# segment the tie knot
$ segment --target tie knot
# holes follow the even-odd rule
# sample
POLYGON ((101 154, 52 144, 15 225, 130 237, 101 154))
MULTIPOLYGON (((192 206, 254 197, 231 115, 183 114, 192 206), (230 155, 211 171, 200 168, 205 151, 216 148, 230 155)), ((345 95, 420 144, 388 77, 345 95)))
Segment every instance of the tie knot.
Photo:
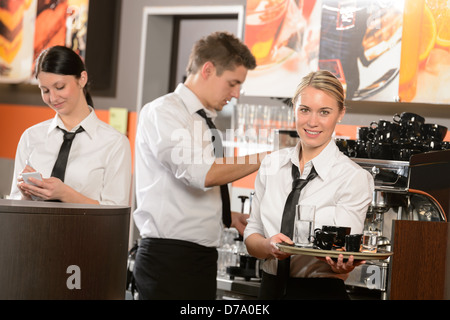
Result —
POLYGON ((305 179, 300 179, 300 174, 297 167, 293 164, 292 167, 292 176, 293 180, 292 185, 292 189, 300 189, 304 187, 304 185, 313 179, 317 176, 317 173, 314 167, 312 167, 310 172, 307 178, 305 179))
POLYGON ((84 131, 83 127, 80 126, 75 132, 69 132, 59 127, 58 128, 62 131, 63 131, 64 136, 64 140, 73 140, 76 134, 84 131))
POLYGON ((292 187, 293 191, 295 189, 300 189, 309 181, 306 179, 295 179, 294 181, 293 179, 292 187))
POLYGON ((197 113, 201 116, 206 119, 207 117, 208 119, 206 112, 202 109, 198 110, 197 113))

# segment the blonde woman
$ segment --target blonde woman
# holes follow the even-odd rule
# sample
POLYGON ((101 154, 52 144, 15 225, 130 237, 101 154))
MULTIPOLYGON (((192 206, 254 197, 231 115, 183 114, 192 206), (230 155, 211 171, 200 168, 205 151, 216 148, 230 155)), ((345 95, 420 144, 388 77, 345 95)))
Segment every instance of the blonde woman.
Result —
POLYGON ((296 117, 296 127, 300 140, 296 147, 283 149, 266 157, 262 163, 255 182, 255 193, 251 216, 244 234, 246 246, 250 254, 265 261, 263 267, 264 271, 260 294, 261 299, 348 299, 343 281, 359 262, 354 261, 352 257, 344 262, 342 254, 336 262, 329 258, 320 260, 314 257, 298 255, 289 255, 277 249, 276 243, 283 242, 292 243, 292 239, 280 232, 284 207, 289 194, 292 189, 293 175, 297 171, 302 179, 306 179, 313 170, 318 174, 301 191, 298 204, 308 204, 316 206, 315 224, 316 228, 325 225, 351 226, 351 233, 362 233, 366 212, 371 200, 374 185, 372 176, 339 151, 332 137, 336 124, 341 121, 345 113, 343 86, 336 77, 327 71, 316 71, 304 77, 299 85, 292 101, 296 117), (287 281, 277 274, 278 262, 290 258, 290 269, 287 281))

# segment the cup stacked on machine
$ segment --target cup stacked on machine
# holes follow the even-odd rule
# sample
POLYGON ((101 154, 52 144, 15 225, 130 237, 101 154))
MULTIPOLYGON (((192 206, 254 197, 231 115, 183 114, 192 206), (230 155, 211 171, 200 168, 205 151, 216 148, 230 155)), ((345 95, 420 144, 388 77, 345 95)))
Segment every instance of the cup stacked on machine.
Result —
POLYGON ((378 159, 408 161, 412 155, 425 152, 450 149, 450 142, 443 141, 447 133, 447 127, 438 124, 426 123, 425 118, 417 114, 409 112, 402 112, 404 113, 394 115, 392 121, 382 120, 371 122, 369 126, 363 126, 358 128, 357 140, 336 139, 336 144, 343 153, 350 157, 378 159))

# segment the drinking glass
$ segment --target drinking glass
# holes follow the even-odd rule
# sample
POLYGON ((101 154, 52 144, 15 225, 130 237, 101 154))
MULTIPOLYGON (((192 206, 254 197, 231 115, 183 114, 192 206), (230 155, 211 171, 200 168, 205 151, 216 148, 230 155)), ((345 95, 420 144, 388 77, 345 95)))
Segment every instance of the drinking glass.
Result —
POLYGON ((376 253, 377 251, 377 242, 379 234, 379 232, 377 231, 365 230, 363 233, 362 243, 361 248, 361 252, 365 252, 376 253))
POLYGON ((304 247, 312 247, 313 243, 315 220, 315 215, 316 207, 313 205, 297 205, 296 208, 294 230, 294 238, 293 240, 295 244, 304 247))

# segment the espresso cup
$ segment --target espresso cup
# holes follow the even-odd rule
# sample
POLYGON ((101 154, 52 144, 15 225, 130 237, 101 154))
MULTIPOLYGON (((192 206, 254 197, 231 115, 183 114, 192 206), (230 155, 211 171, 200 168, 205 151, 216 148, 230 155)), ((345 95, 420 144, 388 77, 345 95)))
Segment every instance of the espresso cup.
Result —
POLYGON ((356 150, 356 157, 361 158, 368 158, 367 141, 362 140, 358 140, 357 139, 355 148, 356 150))
POLYGON ((400 130, 377 130, 376 135, 375 133, 376 141, 381 142, 388 143, 392 143, 396 141, 400 138, 400 130))
POLYGON ((431 140, 427 140, 423 142, 423 149, 425 152, 430 151, 437 151, 442 150, 442 142, 440 141, 431 140))
POLYGON ((345 245, 345 236, 350 234, 351 230, 351 227, 331 226, 330 226, 324 225, 326 226, 322 226, 322 230, 326 232, 335 232, 336 234, 336 239, 334 243, 334 246, 339 247, 344 247, 345 245))
POLYGON ((324 250, 331 250, 336 240, 337 234, 337 232, 330 232, 324 231, 320 229, 315 229, 314 245, 317 247, 324 250))
POLYGON ((424 124, 423 127, 423 132, 425 139, 441 142, 443 141, 447 133, 448 129, 447 127, 436 124, 424 124))
POLYGON ((398 149, 394 149, 393 152, 393 158, 394 160, 405 161, 410 161, 411 156, 417 154, 422 153, 422 151, 418 149, 408 148, 400 148, 398 149))
POLYGON ((350 157, 357 157, 356 146, 358 141, 349 139, 348 141, 347 139, 347 156, 350 157))
POLYGON ((361 247, 361 244, 362 234, 352 234, 350 235, 346 235, 345 238, 345 250, 348 252, 359 252, 361 247))
POLYGON ((380 142, 391 143, 399 139, 401 135, 401 126, 397 123, 384 120, 380 120, 377 122, 371 122, 370 127, 373 131, 367 135, 369 140, 374 141, 380 142))
POLYGON ((357 132, 358 140, 366 141, 369 140, 368 136, 370 132, 371 134, 372 129, 368 127, 359 127, 357 132))
POLYGON ((414 141, 418 141, 422 140, 423 136, 423 132, 422 125, 420 122, 414 121, 406 121, 401 123, 400 128, 400 134, 401 138, 406 139, 408 139, 414 141))
POLYGON ((393 159, 392 148, 392 144, 390 143, 380 142, 374 141, 367 144, 368 153, 368 157, 372 159, 380 159, 389 160, 393 159))
POLYGON ((339 150, 345 154, 345 153, 347 150, 347 141, 344 139, 335 139, 335 142, 339 150))
POLYGON ((341 152, 350 157, 355 157, 356 155, 356 140, 344 139, 335 139, 335 142, 341 152))
POLYGON ((415 113, 408 112, 404 112, 400 114, 396 113, 393 117, 393 121, 397 123, 401 123, 409 121, 421 123, 419 124, 422 125, 425 123, 425 118, 415 113))

